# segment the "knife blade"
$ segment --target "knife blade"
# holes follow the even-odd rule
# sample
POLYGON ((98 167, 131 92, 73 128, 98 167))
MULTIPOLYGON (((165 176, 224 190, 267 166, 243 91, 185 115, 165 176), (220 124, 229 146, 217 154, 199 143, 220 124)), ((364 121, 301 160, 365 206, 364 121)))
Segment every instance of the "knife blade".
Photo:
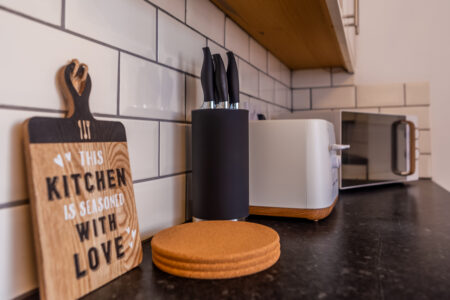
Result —
POLYGON ((227 73, 228 87, 230 104, 230 108, 233 109, 239 109, 239 79, 238 70, 234 54, 230 51, 228 51, 227 54, 228 60, 227 73))
POLYGON ((204 97, 204 102, 200 109, 215 109, 214 92, 214 69, 212 57, 209 47, 203 47, 203 53, 204 57, 201 72, 201 83, 203 91, 204 97))
POLYGON ((215 67, 214 72, 214 76, 215 88, 217 92, 218 102, 217 108, 222 108, 229 109, 228 90, 228 85, 226 72, 224 64, 220 54, 214 54, 213 57, 215 67))

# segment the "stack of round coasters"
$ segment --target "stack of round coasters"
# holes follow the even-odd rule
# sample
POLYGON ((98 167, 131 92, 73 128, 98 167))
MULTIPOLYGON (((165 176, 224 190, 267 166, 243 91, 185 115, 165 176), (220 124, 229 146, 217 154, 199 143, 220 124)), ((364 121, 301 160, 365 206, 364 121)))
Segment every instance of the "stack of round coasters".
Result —
POLYGON ((249 275, 267 269, 278 261, 280 254, 279 235, 272 229, 266 226, 247 222, 223 221, 203 221, 195 223, 187 223, 163 230, 154 236, 151 243, 153 263, 160 269, 171 274, 183 277, 203 279, 223 279, 249 275))

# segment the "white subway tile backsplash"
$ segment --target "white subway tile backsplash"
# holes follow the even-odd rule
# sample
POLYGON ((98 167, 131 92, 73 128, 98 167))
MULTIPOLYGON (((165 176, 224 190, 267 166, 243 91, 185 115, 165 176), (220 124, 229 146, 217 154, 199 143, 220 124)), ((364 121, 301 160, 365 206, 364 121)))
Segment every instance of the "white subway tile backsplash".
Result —
POLYGON ((377 108, 354 108, 350 109, 344 109, 347 111, 357 112, 370 113, 379 113, 379 109, 377 108))
POLYGON ((290 90, 286 87, 277 81, 275 83, 275 103, 282 106, 289 107, 291 106, 289 94, 290 94, 290 90))
POLYGON ((299 109, 303 110, 307 109, 311 109, 310 104, 310 89, 302 89, 298 90, 293 90, 293 108, 294 110, 299 109))
POLYGON ((419 177, 422 178, 432 178, 431 155, 425 155, 421 154, 419 158, 419 177))
POLYGON ((208 0, 186 0, 186 23, 201 32, 208 37, 213 40, 222 45, 223 45, 224 41, 224 35, 225 17, 224 13, 217 8, 213 3, 208 0))
POLYGON ((407 105, 425 105, 430 104, 430 87, 429 82, 413 82, 405 84, 406 102, 407 105))
POLYGON ((431 153, 431 131, 427 131, 420 131, 419 140, 419 148, 421 153, 431 153))
POLYGON ((15 298, 29 291, 38 287, 37 274, 35 259, 32 231, 30 209, 29 205, 23 205, 19 206, 0 210, 0 266, 0 280, 2 284, 0 286, 0 299, 10 299, 15 298))
POLYGON ((247 33, 242 30, 239 26, 230 19, 226 17, 225 30, 225 47, 247 61, 249 60, 249 37, 247 33))
POLYGON ((59 69, 73 58, 77 58, 89 66, 89 71, 92 81, 92 87, 90 99, 90 106, 92 112, 115 114, 117 109, 117 82, 118 56, 117 52, 107 48, 49 27, 5 12, 0 10, 0 27, 6 30, 0 30, 0 39, 2 43, 2 54, 0 58, 0 63, 2 70, 0 74, 0 104, 4 104, 51 109, 65 109, 66 105, 60 96, 55 78, 59 69), (45 41, 57 41, 50 47, 45 41), (12 31, 6 28, 15 28, 12 31))
POLYGON ((120 115, 177 120, 185 120, 185 85, 184 74, 127 54, 122 53, 120 63, 121 76, 120 81, 120 115))
POLYGON ((286 86, 290 87, 291 85, 291 73, 288 67, 286 66, 282 63, 280 63, 280 81, 284 83, 286 86))
POLYGON ((263 73, 259 72, 259 97, 265 100, 272 102, 274 102, 275 92, 275 82, 272 78, 268 76, 263 73))
POLYGON ((66 0, 65 5, 65 16, 66 28, 73 31, 129 51, 151 59, 156 59, 156 9, 144 1, 136 0, 98 0, 94 1, 84 0, 66 0), (127 20, 124 22, 118 22, 118 20, 127 20))
POLYGON ((266 116, 267 119, 269 112, 268 107, 268 103, 259 100, 254 98, 250 98, 249 101, 249 120, 258 120, 257 116, 258 114, 262 114, 266 116))
POLYGON ((277 79, 277 80, 281 80, 281 63, 273 54, 269 52, 268 55, 268 74, 273 77, 277 79))
POLYGON ((187 0, 149 0, 156 5, 169 13, 175 17, 182 21, 185 21, 185 11, 186 13, 185 5, 185 1, 187 0))
POLYGON ((239 102, 240 108, 249 110, 250 98, 250 97, 241 93, 240 96, 240 104, 239 102))
POLYGON ((240 90, 245 93, 249 94, 253 96, 258 96, 259 84, 258 70, 249 64, 244 61, 239 59, 239 72, 240 90))
MULTIPOLYGON (((228 64, 227 50, 213 41, 209 40, 208 39, 207 43, 212 55, 216 54, 220 54, 224 63, 226 69, 228 64)), ((236 61, 238 65, 238 60, 236 56, 236 61)))
POLYGON ((354 83, 354 74, 349 73, 347 72, 342 68, 332 68, 331 72, 332 76, 332 85, 334 86, 347 85, 353 85, 354 83))
POLYGON ((168 122, 160 122, 160 174, 161 176, 173 174, 186 171, 187 169, 187 157, 189 152, 187 148, 187 132, 188 128, 187 124, 183 124, 168 122))
POLYGON ((334 87, 332 88, 316 88, 312 89, 312 109, 333 108, 350 108, 355 107, 355 87, 334 87))
POLYGON ((61 10, 62 0, 42 0, 38 1, 20 0, 0 0, 0 4, 6 7, 11 9, 33 17, 55 25, 61 25, 61 10))
POLYGON ((399 114, 414 115, 418 117, 418 127, 421 129, 429 129, 430 127, 429 114, 429 107, 395 107, 385 108, 381 107, 381 113, 399 114))
POLYGON ((252 38, 250 38, 250 55, 249 62, 261 70, 265 72, 267 72, 267 50, 263 47, 256 41, 252 38))
POLYGON ((203 103, 204 98, 201 84, 200 79, 194 78, 196 77, 186 76, 186 120, 190 122, 192 119, 192 113, 191 115, 192 110, 195 110, 200 108, 203 103))
POLYGON ((403 84, 399 83, 392 84, 365 85, 357 85, 357 107, 383 106, 399 106, 404 105, 404 101, 403 84))
POLYGON ((2 166, 0 169, 0 204, 15 201, 28 199, 25 165, 25 160, 23 142, 23 123, 26 119, 37 116, 54 117, 62 117, 62 114, 11 110, 0 109, 0 159, 2 162, 2 166))
POLYGON ((315 69, 299 70, 293 71, 292 76, 292 88, 301 88, 322 87, 326 87, 331 86, 331 81, 330 68, 324 69, 315 69))
POLYGON ((195 75, 200 76, 203 59, 202 47, 205 47, 206 43, 206 39, 199 34, 163 12, 158 12, 158 58, 159 62, 195 75))
POLYGON ((141 239, 147 239, 163 229, 183 223, 185 219, 186 180, 186 175, 178 175, 180 176, 169 177, 136 184, 134 185, 134 189, 138 216, 141 239))
POLYGON ((156 177, 158 176, 158 159, 159 161, 158 153, 159 149, 158 144, 159 126, 158 122, 135 120, 121 119, 117 121, 122 122, 126 129, 129 157, 133 180, 137 180, 156 177))

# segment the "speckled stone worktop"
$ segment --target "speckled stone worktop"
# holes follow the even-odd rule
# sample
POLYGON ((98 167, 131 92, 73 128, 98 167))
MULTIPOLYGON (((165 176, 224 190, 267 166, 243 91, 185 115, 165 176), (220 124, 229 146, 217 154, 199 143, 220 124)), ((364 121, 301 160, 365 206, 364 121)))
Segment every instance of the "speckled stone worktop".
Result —
POLYGON ((336 208, 327 219, 317 222, 287 218, 249 217, 249 221, 264 224, 273 228, 279 233, 281 240, 281 258, 272 268, 257 274, 237 279, 223 280, 194 280, 175 277, 159 270, 152 264, 150 242, 144 242, 144 259, 141 266, 87 296, 86 299, 298 299, 441 299, 450 299, 450 194, 431 181, 424 180, 406 185, 400 184, 342 192, 336 208))

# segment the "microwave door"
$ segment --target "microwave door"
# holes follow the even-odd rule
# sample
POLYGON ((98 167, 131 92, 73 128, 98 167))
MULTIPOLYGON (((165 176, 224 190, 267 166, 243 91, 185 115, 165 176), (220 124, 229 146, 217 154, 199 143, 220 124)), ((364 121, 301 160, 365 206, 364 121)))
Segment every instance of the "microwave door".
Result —
POLYGON ((407 164, 407 157, 409 153, 404 151, 409 141, 407 140, 408 132, 407 125, 395 125, 399 121, 404 122, 406 117, 402 116, 348 112, 343 111, 341 117, 341 123, 342 143, 351 145, 349 149, 342 153, 341 184, 342 189, 368 185, 375 185, 384 183, 404 180, 404 174, 412 169, 407 164))

